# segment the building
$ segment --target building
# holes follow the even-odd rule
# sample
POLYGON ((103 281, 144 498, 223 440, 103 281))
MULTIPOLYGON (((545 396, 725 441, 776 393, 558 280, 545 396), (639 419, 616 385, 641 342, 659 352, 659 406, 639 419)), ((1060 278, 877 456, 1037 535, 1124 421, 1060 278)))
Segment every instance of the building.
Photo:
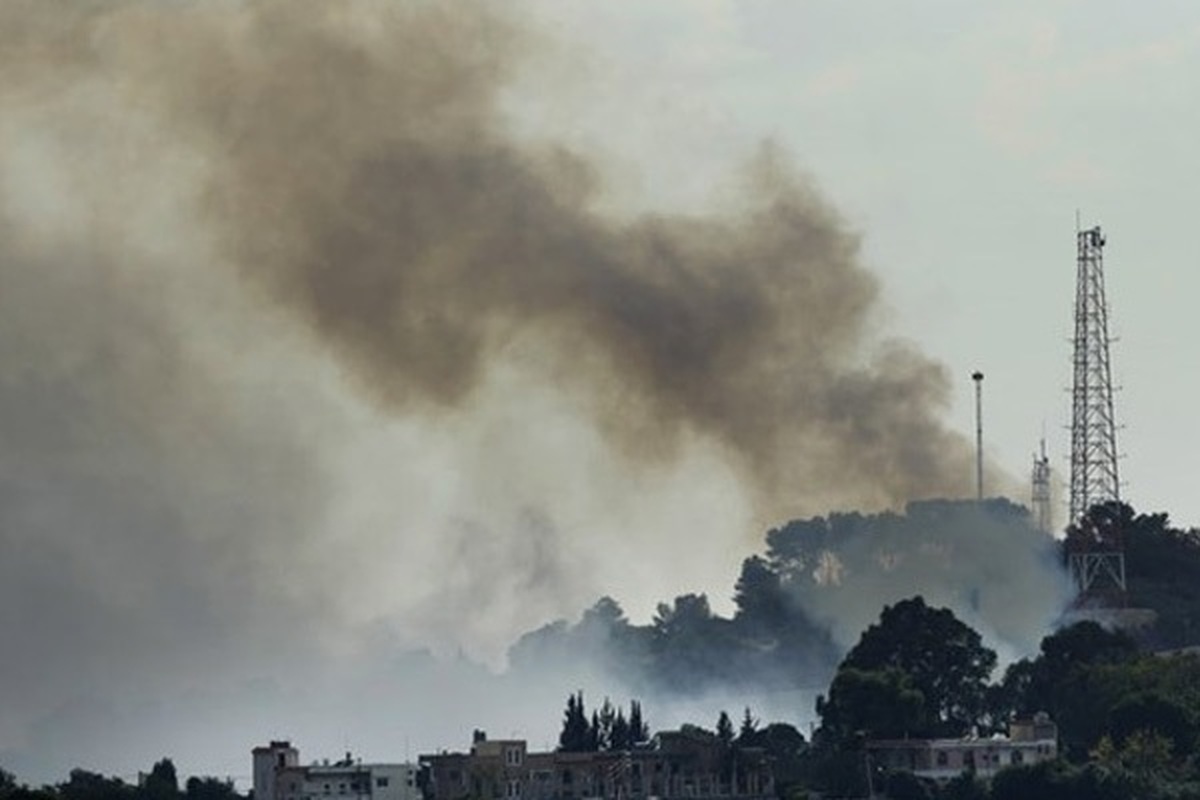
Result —
POLYGON ((742 800, 764 800, 775 797, 775 785, 770 763, 764 751, 758 748, 726 748, 711 733, 687 728, 660 733, 649 742, 624 751, 580 752, 528 752, 525 740, 488 740, 482 732, 477 732, 470 752, 420 756, 425 800, 652 800, 731 798, 742 800))
POLYGON ((943 782, 968 771, 986 780, 1005 767, 1051 760, 1057 756, 1057 727, 1046 714, 1039 714, 1031 719, 1012 721, 1008 736, 998 735, 988 738, 873 740, 866 744, 871 767, 900 771, 909 771, 920 778, 943 782))
POLYGON ((272 741, 269 745, 253 749, 253 785, 255 800, 419 800, 421 795, 417 783, 417 768, 410 764, 364 764, 347 753, 344 759, 333 763, 327 761, 305 765, 300 764, 299 751, 287 741, 272 741))

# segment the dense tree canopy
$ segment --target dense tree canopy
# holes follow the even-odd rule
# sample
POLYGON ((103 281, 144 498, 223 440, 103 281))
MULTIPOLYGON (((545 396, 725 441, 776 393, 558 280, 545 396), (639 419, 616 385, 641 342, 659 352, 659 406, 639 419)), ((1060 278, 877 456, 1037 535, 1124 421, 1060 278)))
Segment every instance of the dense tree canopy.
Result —
POLYGON ((903 671, 893 667, 877 670, 861 670, 845 666, 837 672, 826 697, 818 699, 817 710, 822 720, 822 732, 836 741, 846 742, 856 738, 903 738, 922 735, 933 731, 935 727, 928 715, 925 696, 914 684, 911 677, 903 671))
POLYGON ((996 654, 983 645, 979 634, 956 618, 950 610, 930 608, 920 596, 884 608, 878 623, 868 628, 842 662, 841 668, 867 672, 883 672, 894 670, 922 697, 921 719, 930 727, 925 729, 955 735, 963 733, 979 721, 985 709, 986 688, 996 664, 996 654))

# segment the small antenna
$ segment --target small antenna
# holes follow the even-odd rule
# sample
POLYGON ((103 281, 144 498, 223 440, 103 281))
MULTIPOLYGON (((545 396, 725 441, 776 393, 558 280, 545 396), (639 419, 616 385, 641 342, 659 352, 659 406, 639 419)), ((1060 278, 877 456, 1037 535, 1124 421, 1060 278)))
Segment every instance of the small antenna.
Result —
POLYGON ((1034 523, 1037 529, 1047 534, 1052 534, 1052 512, 1050 488, 1051 478, 1051 469, 1049 459, 1047 455, 1045 434, 1043 422, 1043 431, 1040 443, 1039 452, 1034 452, 1031 479, 1031 507, 1034 523))

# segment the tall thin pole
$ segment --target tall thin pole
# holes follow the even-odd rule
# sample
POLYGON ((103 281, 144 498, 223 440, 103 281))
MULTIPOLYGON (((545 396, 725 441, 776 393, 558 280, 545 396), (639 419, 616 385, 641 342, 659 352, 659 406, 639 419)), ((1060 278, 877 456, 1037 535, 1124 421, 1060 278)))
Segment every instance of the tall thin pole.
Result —
POLYGON ((972 378, 975 384, 976 414, 976 477, 977 501, 983 502, 983 458, 982 451, 983 445, 982 422, 982 383, 984 376, 982 372, 977 371, 972 374, 972 378))

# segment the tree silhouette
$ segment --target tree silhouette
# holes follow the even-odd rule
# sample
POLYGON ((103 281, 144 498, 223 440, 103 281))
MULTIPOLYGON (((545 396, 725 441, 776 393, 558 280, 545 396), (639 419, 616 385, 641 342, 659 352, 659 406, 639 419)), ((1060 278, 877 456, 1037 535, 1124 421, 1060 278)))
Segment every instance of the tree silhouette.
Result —
POLYGON ((559 751, 566 752, 584 752, 594 749, 591 745, 591 730, 586 713, 583 693, 581 689, 575 694, 569 695, 559 739, 559 751))
POLYGON ((912 688, 920 692, 924 702, 923 715, 943 733, 954 736, 964 733, 983 716, 986 708, 986 687, 996 663, 996 653, 984 646, 979 634, 961 621, 948 609, 937 609, 927 606, 922 597, 918 596, 884 608, 879 622, 869 627, 843 661, 841 667, 867 672, 895 669, 911 681, 912 688))

